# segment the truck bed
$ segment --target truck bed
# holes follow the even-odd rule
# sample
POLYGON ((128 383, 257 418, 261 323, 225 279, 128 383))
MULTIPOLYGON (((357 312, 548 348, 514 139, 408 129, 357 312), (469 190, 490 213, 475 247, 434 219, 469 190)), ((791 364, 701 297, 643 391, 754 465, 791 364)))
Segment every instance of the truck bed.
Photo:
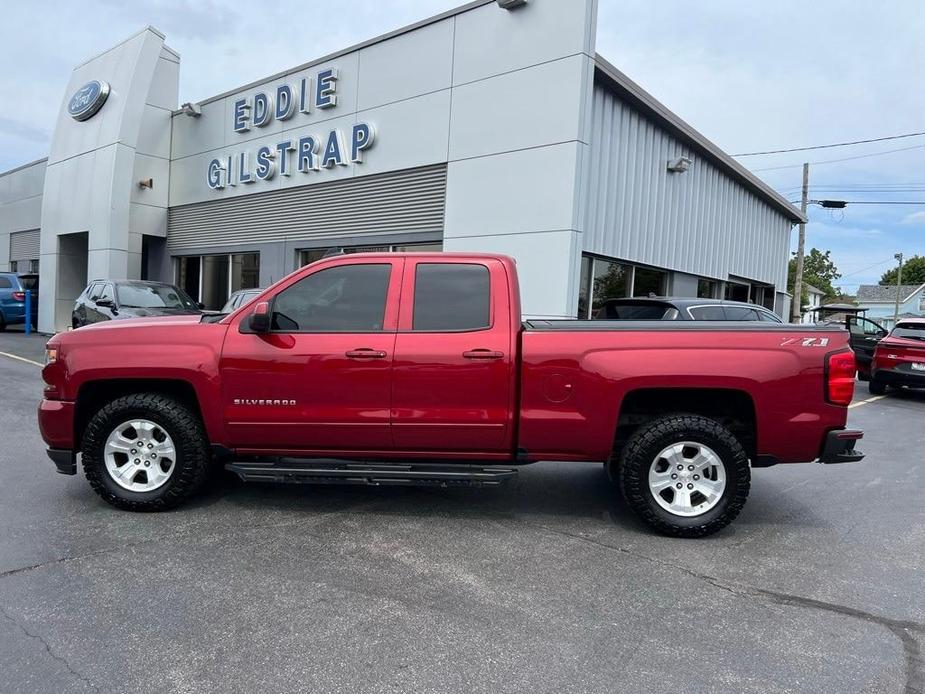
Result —
POLYGON ((846 333, 845 327, 837 325, 823 325, 783 324, 755 321, 703 321, 681 320, 608 320, 566 319, 540 319, 523 321, 523 330, 536 332, 551 331, 598 332, 617 331, 637 332, 642 331, 691 331, 695 332, 710 331, 756 331, 794 333, 846 333))

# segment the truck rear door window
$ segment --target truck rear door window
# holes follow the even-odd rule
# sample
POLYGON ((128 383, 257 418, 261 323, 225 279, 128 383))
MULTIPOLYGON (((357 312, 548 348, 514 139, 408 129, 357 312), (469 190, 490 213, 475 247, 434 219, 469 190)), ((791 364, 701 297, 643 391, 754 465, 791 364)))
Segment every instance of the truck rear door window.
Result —
POLYGON ((391 264, 366 264, 335 266, 312 274, 281 292, 273 303, 272 329, 281 332, 373 332, 382 330, 391 269, 391 264))
POLYGON ((490 327, 490 285, 488 268, 484 265, 459 263, 419 263, 416 269, 414 294, 413 331, 464 331, 484 329, 490 327))

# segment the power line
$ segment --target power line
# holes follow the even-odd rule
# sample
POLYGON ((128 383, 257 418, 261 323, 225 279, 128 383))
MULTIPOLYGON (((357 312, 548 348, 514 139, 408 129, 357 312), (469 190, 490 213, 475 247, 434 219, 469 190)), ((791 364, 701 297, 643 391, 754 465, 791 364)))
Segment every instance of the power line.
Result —
POLYGON ((896 259, 890 258, 878 262, 864 268, 842 275, 841 279, 862 273, 888 262, 892 262, 896 259))
POLYGON ((785 149, 762 151, 734 154, 731 156, 740 157, 773 154, 815 150, 848 146, 907 138, 925 135, 925 132, 914 132, 905 134, 845 142, 785 149))
MULTIPOLYGON (((824 160, 809 162, 812 165, 817 165, 842 162, 880 156, 893 153, 906 151, 923 148, 925 144, 922 144, 909 147, 888 150, 838 159, 828 160, 824 160)), ((801 168, 803 164, 788 165, 757 169, 752 169, 752 173, 780 170, 794 168, 801 168)))
MULTIPOLYGON (((838 201, 839 203, 843 203, 846 205, 863 205, 867 204, 872 205, 925 205, 925 201, 838 201)), ((800 200, 789 200, 790 204, 795 204, 801 202, 800 200)), ((814 200, 810 200, 810 204, 818 204, 822 201, 814 200)))

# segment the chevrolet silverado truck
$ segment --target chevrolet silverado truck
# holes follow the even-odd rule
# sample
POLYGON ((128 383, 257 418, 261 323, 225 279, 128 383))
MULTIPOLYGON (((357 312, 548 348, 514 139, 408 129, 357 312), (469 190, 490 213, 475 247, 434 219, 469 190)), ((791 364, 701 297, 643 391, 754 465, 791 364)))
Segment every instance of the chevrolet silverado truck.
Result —
POLYGON ((182 316, 105 322, 54 336, 47 344, 44 398, 38 410, 40 429, 59 472, 76 475, 78 454, 91 487, 111 505, 134 512, 174 508, 197 491, 212 468, 222 466, 248 481, 378 484, 495 485, 517 474, 519 466, 538 461, 601 462, 631 508, 655 530, 674 536, 701 537, 723 528, 739 514, 749 493, 751 468, 801 462, 842 463, 863 458, 854 446, 863 433, 844 428, 855 382, 855 363, 845 330, 758 322, 522 320, 516 263, 501 254, 347 254, 326 258, 292 273, 228 316, 182 316))

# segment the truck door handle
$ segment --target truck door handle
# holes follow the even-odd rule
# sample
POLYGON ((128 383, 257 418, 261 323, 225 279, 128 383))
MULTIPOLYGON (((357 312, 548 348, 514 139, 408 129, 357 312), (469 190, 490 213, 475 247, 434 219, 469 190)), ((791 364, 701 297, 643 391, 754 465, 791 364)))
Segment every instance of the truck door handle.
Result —
POLYGON ((367 348, 361 348, 348 351, 344 354, 349 358, 362 359, 384 359, 388 354, 384 351, 367 348))
POLYGON ((504 353, 499 351, 494 351, 486 349, 473 349, 475 350, 470 350, 463 353, 463 357, 467 359, 478 360, 496 360, 504 358, 504 353))

